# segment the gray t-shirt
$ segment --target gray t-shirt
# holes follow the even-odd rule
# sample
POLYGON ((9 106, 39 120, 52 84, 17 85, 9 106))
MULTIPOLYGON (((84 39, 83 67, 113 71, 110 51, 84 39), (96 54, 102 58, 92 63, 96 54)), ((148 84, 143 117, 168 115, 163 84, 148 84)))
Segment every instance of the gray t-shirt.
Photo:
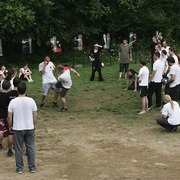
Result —
POLYGON ((118 51, 120 54, 120 63, 130 63, 130 57, 131 49, 129 45, 127 44, 128 45, 120 44, 118 51))

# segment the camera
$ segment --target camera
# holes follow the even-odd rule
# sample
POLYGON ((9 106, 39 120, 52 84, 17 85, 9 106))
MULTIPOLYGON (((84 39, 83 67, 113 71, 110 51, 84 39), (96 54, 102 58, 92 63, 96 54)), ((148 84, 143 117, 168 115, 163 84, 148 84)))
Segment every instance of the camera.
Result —
POLYGON ((165 77, 161 80, 162 84, 166 84, 169 78, 167 77, 165 77))

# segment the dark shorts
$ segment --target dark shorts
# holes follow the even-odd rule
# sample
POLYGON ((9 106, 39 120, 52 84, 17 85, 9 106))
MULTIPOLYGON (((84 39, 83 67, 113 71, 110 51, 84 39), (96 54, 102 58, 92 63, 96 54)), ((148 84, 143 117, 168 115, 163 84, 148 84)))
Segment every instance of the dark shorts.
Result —
POLYGON ((129 64, 130 63, 120 63, 120 67, 119 72, 125 72, 123 71, 128 72, 129 64))
POLYGON ((140 96, 142 98, 146 96, 147 96, 148 92, 148 90, 147 86, 139 86, 140 96))
POLYGON ((63 87, 61 88, 60 89, 60 97, 65 97, 66 94, 69 89, 67 89, 63 87))
POLYGON ((5 119, 0 119, 0 132, 7 132, 8 131, 7 120, 5 119))

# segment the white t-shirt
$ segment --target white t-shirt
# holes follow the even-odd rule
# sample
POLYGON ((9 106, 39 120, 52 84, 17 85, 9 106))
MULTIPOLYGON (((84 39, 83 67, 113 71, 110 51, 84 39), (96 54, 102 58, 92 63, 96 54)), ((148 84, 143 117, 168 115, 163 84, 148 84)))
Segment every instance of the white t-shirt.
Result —
POLYGON ((156 83, 160 83, 161 82, 164 69, 164 65, 163 62, 159 59, 157 59, 153 64, 153 71, 156 71, 154 76, 151 81, 156 83))
POLYGON ((169 124, 174 125, 179 125, 180 123, 180 109, 179 104, 175 101, 173 101, 174 107, 174 109, 171 108, 171 106, 170 102, 164 105, 163 108, 161 112, 162 112, 162 115, 168 116, 168 119, 167 119, 169 123, 169 124))
POLYGON ((145 66, 141 67, 141 69, 139 70, 139 74, 138 75, 139 79, 140 83, 139 81, 139 86, 148 86, 149 78, 149 69, 145 66))
POLYGON ((61 81, 61 85, 62 84, 64 88, 69 89, 71 88, 72 84, 72 80, 70 74, 70 70, 68 69, 64 71, 58 78, 59 81, 61 81))
POLYGON ((170 76, 173 75, 175 75, 175 80, 170 84, 170 88, 176 87, 175 86, 180 84, 180 66, 176 65, 178 64, 173 64, 170 68, 170 73, 169 71, 170 76))
POLYGON ((33 111, 37 111, 37 106, 35 102, 32 98, 28 97, 18 97, 10 101, 10 103, 8 107, 8 112, 12 112, 13 114, 13 130, 29 130, 34 129, 33 118, 33 111))
POLYGON ((164 47, 161 48, 161 51, 164 50, 166 51, 168 56, 169 56, 169 48, 171 47, 167 46, 166 48, 164 47))
MULTIPOLYGON (((43 74, 42 75, 42 83, 53 83, 57 81, 53 73, 53 72, 55 68, 54 64, 51 62, 49 62, 45 69, 45 73, 43 74)), ((43 62, 39 64, 39 71, 41 72, 45 64, 43 63, 45 62, 43 62)))
POLYGON ((177 64, 179 64, 178 59, 178 58, 175 54, 171 57, 173 57, 175 61, 175 64, 179 65, 177 64))
POLYGON ((168 56, 166 55, 164 56, 163 56, 160 58, 164 65, 167 66, 168 65, 167 60, 168 56))

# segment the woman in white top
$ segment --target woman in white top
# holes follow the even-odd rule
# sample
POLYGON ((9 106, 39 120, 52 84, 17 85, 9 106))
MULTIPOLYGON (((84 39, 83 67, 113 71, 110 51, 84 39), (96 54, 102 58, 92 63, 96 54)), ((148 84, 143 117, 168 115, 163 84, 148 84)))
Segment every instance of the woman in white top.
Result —
POLYGON ((5 66, 3 65, 2 64, 0 71, 0 90, 2 90, 2 83, 5 78, 6 78, 7 74, 8 71, 7 71, 5 66))
POLYGON ((24 67, 20 68, 19 73, 19 78, 23 80, 28 80, 28 82, 33 82, 31 75, 32 73, 30 69, 28 68, 28 64, 25 64, 24 67))
POLYGON ((175 101, 173 101, 169 95, 165 95, 163 99, 164 103, 165 103, 162 110, 161 109, 162 115, 162 117, 157 119, 157 123, 163 127, 169 131, 167 132, 173 132, 177 130, 177 128, 180 124, 180 109, 179 104, 175 101))

